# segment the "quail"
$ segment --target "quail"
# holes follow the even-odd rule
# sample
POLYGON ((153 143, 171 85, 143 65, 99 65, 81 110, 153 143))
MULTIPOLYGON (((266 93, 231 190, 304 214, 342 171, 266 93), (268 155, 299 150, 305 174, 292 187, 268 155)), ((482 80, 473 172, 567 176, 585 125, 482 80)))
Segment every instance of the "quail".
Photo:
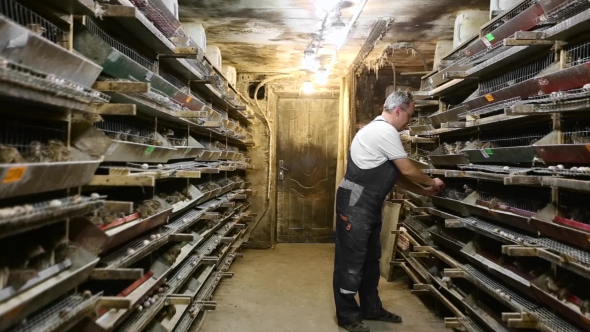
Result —
POLYGON ((25 163, 26 161, 21 155, 17 149, 13 147, 2 145, 0 145, 0 163, 8 164, 21 163, 25 163))

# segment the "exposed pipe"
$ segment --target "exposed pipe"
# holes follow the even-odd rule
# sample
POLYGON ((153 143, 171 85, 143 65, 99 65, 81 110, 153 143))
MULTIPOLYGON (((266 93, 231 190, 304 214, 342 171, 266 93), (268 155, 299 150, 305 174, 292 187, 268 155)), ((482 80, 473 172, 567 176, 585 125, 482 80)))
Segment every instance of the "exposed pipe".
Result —
POLYGON ((427 61, 425 57, 418 49, 413 46, 411 46, 407 47, 413 50, 413 51, 419 55, 423 62, 425 71, 428 71, 428 66, 427 61))
POLYGON ((363 10, 368 0, 362 0, 359 4, 357 10, 354 15, 347 27, 346 29, 345 38, 345 42, 341 45, 339 45, 337 51, 340 51, 342 47, 346 44, 346 41, 354 24, 355 24, 363 10))

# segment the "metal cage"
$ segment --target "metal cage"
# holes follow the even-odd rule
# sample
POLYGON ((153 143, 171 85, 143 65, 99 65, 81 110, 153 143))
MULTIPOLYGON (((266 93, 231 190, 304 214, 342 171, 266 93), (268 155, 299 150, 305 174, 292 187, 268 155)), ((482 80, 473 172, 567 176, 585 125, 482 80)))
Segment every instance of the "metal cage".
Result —
POLYGON ((120 42, 112 37, 101 29, 93 20, 87 17, 86 23, 86 27, 88 31, 100 38, 109 45, 128 57, 142 66, 147 69, 156 72, 158 67, 158 63, 156 60, 152 60, 146 56, 142 55, 136 51, 120 42))
POLYGON ((527 80, 533 78, 553 63, 555 58, 555 53, 551 52, 550 54, 543 58, 520 68, 511 71, 498 77, 488 80, 480 81, 478 87, 480 97, 481 96, 503 89, 527 80))
POLYGON ((65 48, 67 43, 68 33, 50 22, 30 9, 26 7, 14 0, 0 0, 0 14, 27 28, 36 34, 56 44, 65 48))

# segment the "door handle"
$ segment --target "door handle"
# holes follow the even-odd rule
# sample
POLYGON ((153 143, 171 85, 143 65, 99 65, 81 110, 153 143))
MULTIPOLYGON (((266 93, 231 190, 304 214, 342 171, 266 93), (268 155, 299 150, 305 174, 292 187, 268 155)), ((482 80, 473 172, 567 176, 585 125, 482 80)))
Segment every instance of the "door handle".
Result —
POLYGON ((290 170, 284 167, 284 162, 285 161, 281 160, 279 162, 279 170, 285 171, 287 172, 290 170))
POLYGON ((285 177, 285 172, 287 172, 290 170, 284 167, 284 161, 282 160, 279 161, 279 166, 278 179, 279 181, 283 181, 285 177))

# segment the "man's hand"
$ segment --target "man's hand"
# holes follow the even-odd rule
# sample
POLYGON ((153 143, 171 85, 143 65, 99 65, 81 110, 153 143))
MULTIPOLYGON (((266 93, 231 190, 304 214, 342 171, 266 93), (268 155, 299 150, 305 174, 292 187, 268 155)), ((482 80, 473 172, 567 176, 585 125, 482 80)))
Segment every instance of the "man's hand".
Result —
POLYGON ((435 196, 439 194, 440 192, 440 188, 435 186, 431 186, 433 187, 429 187, 422 189, 424 190, 423 195, 426 196, 435 196))
POLYGON ((445 188, 445 183, 441 180, 438 178, 434 178, 434 187, 436 187, 440 190, 439 191, 445 188))

